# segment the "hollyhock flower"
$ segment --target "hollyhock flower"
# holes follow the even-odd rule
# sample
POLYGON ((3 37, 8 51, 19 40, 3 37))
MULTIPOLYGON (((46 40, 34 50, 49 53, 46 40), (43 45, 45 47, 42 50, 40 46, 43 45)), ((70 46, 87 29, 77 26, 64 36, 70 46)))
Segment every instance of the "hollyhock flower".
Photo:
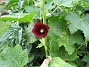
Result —
POLYGON ((35 35, 37 38, 41 38, 46 36, 48 32, 49 28, 47 25, 40 22, 38 22, 34 25, 34 29, 33 27, 32 31, 35 35))

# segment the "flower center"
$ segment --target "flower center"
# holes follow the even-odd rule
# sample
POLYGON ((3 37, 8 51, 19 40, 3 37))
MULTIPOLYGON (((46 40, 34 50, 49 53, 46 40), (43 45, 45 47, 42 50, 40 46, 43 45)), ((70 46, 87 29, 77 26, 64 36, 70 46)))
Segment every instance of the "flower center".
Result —
POLYGON ((40 33, 43 33, 44 31, 44 29, 42 27, 40 30, 40 33))

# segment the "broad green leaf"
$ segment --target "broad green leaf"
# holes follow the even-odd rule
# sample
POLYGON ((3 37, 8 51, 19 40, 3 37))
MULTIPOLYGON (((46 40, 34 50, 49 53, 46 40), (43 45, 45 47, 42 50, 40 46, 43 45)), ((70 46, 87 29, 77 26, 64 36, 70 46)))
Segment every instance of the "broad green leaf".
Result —
POLYGON ((53 58, 48 67, 76 67, 64 61, 59 57, 54 57, 56 58, 53 58))
POLYGON ((68 1, 64 0, 53 0, 55 4, 59 5, 59 6, 72 7, 73 7, 73 2, 78 3, 79 0, 66 0, 68 1))
POLYGON ((4 49, 0 54, 0 67, 23 67, 28 61, 28 56, 26 48, 25 50, 22 50, 21 46, 20 45, 16 45, 14 48, 8 47, 4 48, 4 49))
POLYGON ((59 38, 59 47, 61 47, 63 45, 64 46, 66 51, 68 51, 69 56, 70 55, 74 52, 75 48, 73 43, 69 41, 71 40, 70 39, 67 33, 65 32, 63 32, 61 36, 59 38))
POLYGON ((59 50, 59 46, 57 41, 56 40, 52 40, 51 38, 50 43, 50 45, 49 45, 51 53, 52 51, 55 52, 59 50), (55 50, 55 48, 56 48, 56 49, 55 50))
POLYGON ((52 10, 55 6, 54 4, 53 6, 53 1, 52 0, 50 1, 46 4, 45 5, 45 9, 48 10, 52 10))
POLYGON ((60 36, 58 40, 59 40, 59 47, 61 47, 63 45, 64 46, 66 51, 68 51, 68 53, 70 56, 73 52, 75 48, 74 45, 76 43, 80 45, 84 45, 84 41, 81 34, 79 33, 81 32, 77 32, 73 34, 68 33, 64 32, 62 32, 64 33, 60 36))
POLYGON ((53 0, 54 3, 58 5, 60 4, 61 0, 53 0))
POLYGON ((89 34, 88 30, 89 32, 88 26, 89 28, 89 15, 87 15, 83 18, 83 22, 82 20, 79 28, 79 29, 83 31, 84 35, 88 41, 89 39, 89 34))
POLYGON ((0 38, 4 35, 7 30, 8 26, 8 25, 9 24, 0 22, 0 38))
POLYGON ((74 45, 76 43, 80 45, 84 45, 84 40, 82 34, 81 36, 81 32, 77 32, 72 35, 72 34, 69 35, 70 39, 70 43, 71 41, 74 45))
POLYGON ((70 55, 68 53, 65 49, 64 47, 60 47, 59 50, 59 58, 60 56, 63 60, 68 61, 73 61, 77 59, 78 58, 77 54, 77 50, 75 49, 73 53, 70 55))
POLYGON ((86 67, 89 67, 89 59, 88 61, 89 57, 89 53, 86 53, 88 54, 84 56, 82 60, 83 62, 84 60, 87 64, 86 67))
POLYGON ((24 9, 27 11, 25 12, 31 13, 37 10, 35 7, 31 6, 26 6, 24 9))
POLYGON ((71 22, 70 26, 69 24, 69 29, 72 34, 76 32, 77 30, 78 32, 78 29, 82 31, 83 31, 84 35, 88 41, 89 39, 89 34, 88 36, 89 32, 88 33, 89 29, 88 30, 89 23, 89 18, 88 20, 89 16, 89 15, 84 16, 82 19, 81 21, 81 19, 76 13, 72 13, 66 16, 66 20, 72 21, 71 22))
POLYGON ((78 26, 80 22, 80 18, 77 14, 72 12, 73 13, 69 13, 71 14, 67 15, 65 19, 71 22, 70 26, 69 24, 69 29, 72 34, 76 32, 77 30, 78 32, 78 26))
POLYGON ((48 37, 49 35, 51 37, 49 46, 50 50, 50 51, 51 56, 55 56, 52 54, 56 54, 56 57, 58 55, 57 51, 59 50, 59 42, 57 40, 61 34, 62 32, 61 25, 60 27, 59 21, 59 17, 57 16, 58 17, 53 17, 49 18, 49 24, 48 24, 50 29, 48 33, 48 37), (56 49, 55 50, 55 48, 56 48, 56 49))
POLYGON ((0 20, 6 20, 9 21, 7 20, 14 21, 27 22, 32 22, 32 20, 34 16, 37 12, 38 11, 35 11, 29 14, 23 15, 25 14, 17 14, 11 15, 1 16, 0 20))
POLYGON ((75 50, 70 56, 68 53, 63 46, 58 49, 60 50, 52 51, 50 52, 52 57, 59 57, 66 61, 68 61, 68 62, 76 60, 78 58, 77 54, 77 50, 75 50))
POLYGON ((58 37, 57 38, 59 37, 57 36, 60 36, 62 32, 61 25, 60 27, 59 21, 59 17, 53 17, 49 18, 50 23, 48 24, 50 28, 49 33, 48 31, 49 36, 53 37, 54 38, 58 37))

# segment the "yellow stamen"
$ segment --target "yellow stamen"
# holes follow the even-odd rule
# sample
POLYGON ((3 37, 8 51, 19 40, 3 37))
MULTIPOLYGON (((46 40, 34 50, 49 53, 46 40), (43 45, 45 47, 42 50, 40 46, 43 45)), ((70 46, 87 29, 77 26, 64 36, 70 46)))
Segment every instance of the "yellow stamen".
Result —
POLYGON ((43 27, 42 29, 41 27, 40 33, 43 33, 44 31, 43 27))

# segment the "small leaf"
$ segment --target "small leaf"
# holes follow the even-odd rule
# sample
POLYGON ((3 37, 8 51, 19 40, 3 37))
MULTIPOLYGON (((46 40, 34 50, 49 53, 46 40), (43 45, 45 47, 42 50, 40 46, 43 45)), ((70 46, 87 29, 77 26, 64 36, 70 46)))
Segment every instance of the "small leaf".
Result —
POLYGON ((10 47, 4 48, 5 49, 1 52, 0 57, 0 67, 23 67, 28 61, 28 56, 26 48, 25 50, 22 50, 21 46, 19 45, 17 45, 13 48, 10 47))

